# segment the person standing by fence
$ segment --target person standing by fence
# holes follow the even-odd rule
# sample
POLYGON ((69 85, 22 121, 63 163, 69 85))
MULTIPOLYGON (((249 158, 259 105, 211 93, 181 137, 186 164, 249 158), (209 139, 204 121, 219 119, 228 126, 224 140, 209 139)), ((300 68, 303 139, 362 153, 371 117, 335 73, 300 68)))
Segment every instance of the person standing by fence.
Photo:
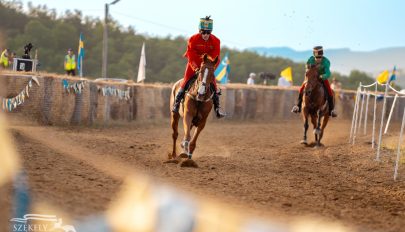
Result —
POLYGON ((66 56, 65 55, 64 63, 64 67, 67 75, 70 75, 75 76, 76 64, 76 58, 71 48, 69 48, 67 52, 68 52, 66 56))
POLYGON ((3 69, 7 69, 9 66, 9 49, 6 48, 1 54, 0 59, 0 68, 3 69))
POLYGON ((250 72, 249 77, 247 80, 247 85, 255 85, 255 80, 256 74, 255 73, 251 73, 250 72))

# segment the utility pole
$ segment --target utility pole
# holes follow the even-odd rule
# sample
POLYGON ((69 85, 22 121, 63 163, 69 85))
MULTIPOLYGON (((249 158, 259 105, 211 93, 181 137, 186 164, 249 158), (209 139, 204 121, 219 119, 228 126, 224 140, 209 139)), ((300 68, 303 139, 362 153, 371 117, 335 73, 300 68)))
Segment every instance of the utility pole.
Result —
POLYGON ((105 5, 105 11, 104 26, 103 41, 102 60, 102 78, 106 78, 108 77, 107 72, 107 68, 108 50, 108 19, 109 5, 113 5, 120 1, 121 0, 116 0, 108 4, 107 2, 105 5))

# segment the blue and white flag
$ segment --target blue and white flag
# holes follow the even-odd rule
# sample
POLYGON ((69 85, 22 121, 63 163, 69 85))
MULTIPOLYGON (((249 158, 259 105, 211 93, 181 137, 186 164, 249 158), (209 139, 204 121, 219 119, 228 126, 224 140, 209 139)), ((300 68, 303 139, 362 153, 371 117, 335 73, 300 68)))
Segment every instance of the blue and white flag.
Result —
POLYGON ((228 83, 228 78, 230 71, 230 64, 228 56, 230 54, 227 52, 221 61, 214 73, 215 76, 217 81, 222 84, 224 84, 228 83))

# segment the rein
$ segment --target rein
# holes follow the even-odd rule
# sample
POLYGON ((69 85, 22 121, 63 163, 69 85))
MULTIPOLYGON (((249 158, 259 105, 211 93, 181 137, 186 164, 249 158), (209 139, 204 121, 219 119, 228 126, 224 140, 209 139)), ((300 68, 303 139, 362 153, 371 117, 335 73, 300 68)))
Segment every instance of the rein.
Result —
MULTIPOLYGON (((206 94, 206 85, 208 74, 208 70, 209 69, 205 68, 203 76, 203 79, 199 86, 198 85, 199 81, 196 82, 198 87, 197 92, 198 95, 201 96, 206 94)), ((210 97, 204 100, 200 100, 195 96, 194 96, 188 92, 187 91, 187 96, 191 98, 193 100, 199 102, 204 102, 204 103, 209 101, 213 98, 214 92, 210 95, 210 97)))
MULTIPOLYGON (((187 96, 191 98, 193 100, 198 101, 196 98, 196 96, 194 96, 189 93, 187 93, 187 96)), ((202 102, 207 102, 211 100, 214 94, 215 93, 212 93, 209 98, 208 98, 203 101, 199 101, 202 102)))

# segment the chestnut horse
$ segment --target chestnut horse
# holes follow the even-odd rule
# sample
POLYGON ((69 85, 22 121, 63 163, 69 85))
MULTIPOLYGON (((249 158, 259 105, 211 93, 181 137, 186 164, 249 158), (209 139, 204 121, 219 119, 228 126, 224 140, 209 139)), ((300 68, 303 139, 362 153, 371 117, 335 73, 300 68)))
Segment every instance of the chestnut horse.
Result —
POLYGON ((329 106, 327 100, 327 91, 323 85, 323 82, 319 75, 317 65, 312 65, 307 67, 305 78, 306 85, 305 86, 303 96, 302 114, 304 121, 304 137, 300 144, 308 144, 307 141, 308 119, 309 115, 311 117, 311 121, 313 125, 316 143, 316 147, 321 146, 321 140, 323 136, 324 130, 327 125, 329 117, 329 106))
MULTIPOLYGON (((179 113, 171 113, 171 121, 173 145, 173 150, 171 154, 169 154, 169 161, 171 160, 177 163, 176 144, 178 133, 178 126, 179 118, 183 116, 184 138, 181 144, 183 152, 179 157, 189 159, 182 163, 182 166, 197 166, 192 160, 192 155, 196 147, 196 143, 199 135, 205 126, 207 118, 212 108, 213 104, 212 100, 213 92, 211 85, 215 80, 214 72, 218 57, 214 59, 210 58, 207 54, 203 54, 203 61, 200 67, 200 71, 197 78, 188 90, 183 103, 180 108, 179 113), (196 129, 191 139, 191 130, 194 125, 196 129)), ((172 89, 170 101, 170 106, 172 106, 179 87, 182 80, 178 80, 175 84, 172 89)))

